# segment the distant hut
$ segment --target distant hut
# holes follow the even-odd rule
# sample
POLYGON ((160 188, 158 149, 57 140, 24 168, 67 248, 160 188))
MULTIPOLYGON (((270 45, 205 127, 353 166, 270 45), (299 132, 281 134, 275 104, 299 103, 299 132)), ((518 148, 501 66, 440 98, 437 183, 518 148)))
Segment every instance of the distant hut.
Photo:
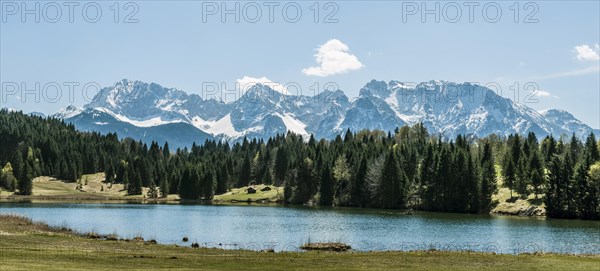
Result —
POLYGON ((266 186, 260 190, 260 191, 264 192, 273 190, 270 188, 272 187, 266 186))
POLYGON ((252 188, 254 187, 249 187, 247 190, 247 194, 252 194, 256 193, 256 189, 252 188))

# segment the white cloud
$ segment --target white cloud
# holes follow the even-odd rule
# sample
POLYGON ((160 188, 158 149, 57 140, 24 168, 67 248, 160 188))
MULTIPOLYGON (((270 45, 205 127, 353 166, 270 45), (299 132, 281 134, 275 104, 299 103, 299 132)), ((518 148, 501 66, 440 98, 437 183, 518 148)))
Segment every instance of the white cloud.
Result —
POLYGON ((269 87, 276 91, 277 91, 283 94, 287 94, 287 90, 284 85, 282 85, 276 82, 274 82, 269 79, 265 77, 256 78, 247 76, 242 77, 244 78, 238 79, 236 81, 239 85, 240 89, 242 93, 246 92, 249 88, 256 84, 261 84, 269 87))
POLYGON ((559 97, 555 95, 553 95, 549 92, 544 90, 538 90, 534 92, 533 95, 534 96, 542 98, 553 97, 551 98, 559 99, 559 97))
POLYGON ((349 53, 349 47, 337 39, 333 39, 320 46, 316 50, 315 59, 319 66, 314 66, 303 69, 302 72, 307 75, 325 77, 331 75, 346 73, 350 71, 357 70, 365 66, 359 60, 356 56, 349 53))
POLYGON ((580 61, 595 61, 600 60, 600 54, 599 56, 600 49, 600 45, 596 44, 592 47, 585 44, 577 46, 575 46, 575 51, 577 54, 576 58, 580 61))
POLYGON ((543 76, 541 76, 533 78, 535 80, 543 80, 559 78, 565 77, 569 77, 585 75, 590 74, 597 74, 600 70, 600 66, 590 66, 592 67, 584 68, 582 69, 569 71, 556 73, 543 76))
POLYGON ((549 97, 552 95, 548 92, 543 90, 538 90, 534 92, 534 95, 538 97, 549 97))

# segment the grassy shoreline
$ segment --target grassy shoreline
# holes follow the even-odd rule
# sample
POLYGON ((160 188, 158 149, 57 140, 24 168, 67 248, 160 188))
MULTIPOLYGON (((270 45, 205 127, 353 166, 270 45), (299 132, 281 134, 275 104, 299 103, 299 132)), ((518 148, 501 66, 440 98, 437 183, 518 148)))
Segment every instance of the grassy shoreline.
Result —
POLYGON ((511 255, 470 252, 417 251, 409 252, 392 251, 376 252, 279 252, 275 253, 240 250, 227 250, 203 248, 196 249, 172 245, 154 244, 149 242, 119 241, 111 241, 87 238, 85 233, 76 233, 64 228, 53 228, 41 223, 35 223, 26 218, 8 215, 0 215, 0 264, 3 270, 113 270, 117 268, 121 270, 290 270, 316 269, 321 270, 554 270, 594 270, 600 262, 600 255, 585 255, 531 254, 511 255))

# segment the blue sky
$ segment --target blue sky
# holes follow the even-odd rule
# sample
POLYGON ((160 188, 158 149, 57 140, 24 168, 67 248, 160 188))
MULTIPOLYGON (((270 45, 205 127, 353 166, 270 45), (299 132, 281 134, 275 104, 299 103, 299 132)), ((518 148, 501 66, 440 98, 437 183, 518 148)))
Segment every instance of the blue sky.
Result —
MULTIPOLYGON (((3 85, 2 106, 28 111, 51 113, 71 103, 80 106, 93 95, 94 88, 86 95, 81 94, 83 85, 92 82, 104 87, 124 78, 151 82, 200 94, 206 82, 225 83, 228 89, 235 89, 235 81, 245 78, 263 78, 283 84, 298 83, 304 95, 313 95, 316 84, 321 87, 332 81, 350 97, 357 96, 360 88, 371 79, 419 82, 436 79, 460 82, 499 83, 503 96, 515 99, 514 87, 517 83, 521 90, 518 101, 522 103, 529 92, 523 86, 530 81, 537 84, 540 90, 536 94, 537 102, 527 104, 535 109, 558 108, 566 110, 594 128, 600 128, 600 77, 598 45, 600 41, 600 5, 598 1, 569 2, 565 1, 538 2, 526 7, 522 1, 517 8, 512 1, 487 6, 487 16, 483 15, 486 2, 477 2, 469 19, 469 6, 461 1, 456 5, 445 2, 369 2, 363 1, 319 3, 315 23, 315 2, 274 2, 273 15, 269 16, 269 6, 264 3, 230 2, 158 1, 134 2, 136 6, 126 6, 126 2, 119 3, 116 23, 113 2, 97 2, 103 14, 95 24, 85 21, 94 19, 94 10, 89 8, 87 17, 82 16, 84 1, 75 7, 70 23, 69 8, 59 1, 62 17, 54 17, 56 8, 40 1, 40 23, 35 22, 34 15, 26 14, 22 23, 22 2, 2 2, 2 17, 0 33, 0 74, 3 85), (57 83, 63 92, 60 99, 40 97, 39 103, 33 95, 25 96, 25 101, 7 92, 10 87, 33 89, 37 81, 41 87, 57 83), (221 19, 223 3, 231 10, 239 3, 239 23, 231 14, 221 19), (439 23, 431 13, 422 20, 423 8, 434 9, 439 4, 439 23), (65 82, 77 82, 74 95, 69 95, 65 82), (291 23, 297 6, 303 14, 291 23), (138 22, 124 23, 126 15, 136 11, 130 19, 138 22), (263 14, 255 19, 257 5, 263 14), (503 13, 494 19, 496 7, 503 13), (288 17, 283 15, 283 7, 287 4, 288 17), (457 9, 461 11, 461 17, 455 17, 457 9), (12 3, 17 3, 19 10, 15 11, 12 3)), ((28 8, 33 10, 35 2, 27 2, 28 8)))

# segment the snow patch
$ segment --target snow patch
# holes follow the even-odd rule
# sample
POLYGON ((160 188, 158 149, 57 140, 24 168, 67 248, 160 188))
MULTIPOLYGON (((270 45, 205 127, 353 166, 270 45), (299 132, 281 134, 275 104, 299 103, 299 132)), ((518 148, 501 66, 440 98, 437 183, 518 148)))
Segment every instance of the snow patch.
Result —
POLYGON ((133 120, 129 119, 124 116, 120 115, 116 115, 115 117, 121 121, 127 122, 139 127, 151 127, 156 126, 173 123, 178 123, 183 122, 179 120, 169 121, 165 121, 160 118, 162 117, 157 117, 145 120, 133 120))
POLYGON ((242 136, 242 133, 236 131, 232 123, 230 114, 227 115, 220 119, 216 121, 211 121, 205 120, 197 116, 192 119, 192 124, 199 129, 208 133, 215 135, 223 135, 234 138, 242 136))
POLYGON ((309 134, 306 130, 306 124, 305 124, 301 121, 295 118, 295 116, 289 113, 284 113, 284 116, 279 113, 275 113, 275 115, 279 117, 283 121, 285 126, 287 130, 303 136, 309 136, 309 134))
POLYGON ((408 84, 401 82, 395 82, 395 83, 392 87, 391 85, 391 89, 414 89, 415 87, 415 85, 410 83, 408 84))
POLYGON ((397 110, 399 108, 399 104, 396 96, 395 93, 392 93, 389 97, 385 99, 385 102, 392 107, 392 108, 397 110))
POLYGON ((95 111, 96 110, 107 113, 115 118, 120 121, 129 123, 135 126, 140 127, 152 127, 166 124, 175 123, 181 123, 185 121, 179 120, 172 120, 168 121, 164 120, 163 121, 161 117, 156 117, 148 119, 142 120, 134 120, 122 115, 118 114, 115 113, 108 109, 104 108, 95 108, 95 111))

